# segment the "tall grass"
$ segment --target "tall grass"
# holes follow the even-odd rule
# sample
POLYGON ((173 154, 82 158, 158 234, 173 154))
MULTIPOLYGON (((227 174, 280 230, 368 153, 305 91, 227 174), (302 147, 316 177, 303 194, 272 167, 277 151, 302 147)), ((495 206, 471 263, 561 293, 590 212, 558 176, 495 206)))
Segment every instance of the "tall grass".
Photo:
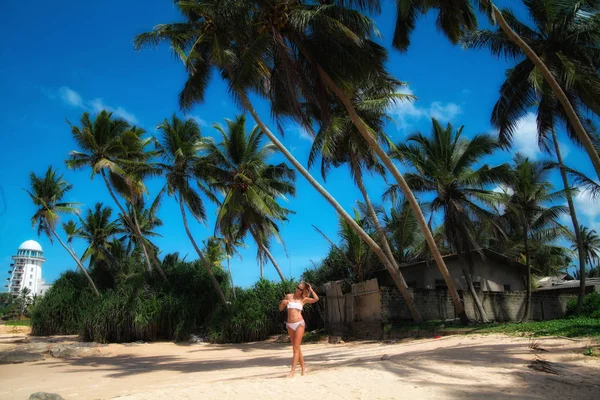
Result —
MULTIPOLYGON (((285 294, 294 292, 297 283, 293 281, 278 283, 262 280, 250 288, 236 291, 237 299, 229 306, 218 306, 208 325, 208 333, 211 341, 219 343, 236 343, 263 340, 274 334, 285 333, 285 312, 279 312, 278 307, 285 294)), ((316 329, 322 327, 322 320, 320 316, 318 307, 322 307, 322 304, 318 304, 305 306, 303 314, 309 329, 316 329)))
MULTIPOLYGON (((115 279, 116 287, 102 290, 100 298, 94 297, 80 273, 66 272, 39 301, 32 315, 32 329, 34 335, 80 334, 84 340, 102 342, 127 342, 141 340, 186 340, 190 334, 201 330, 203 325, 215 308, 219 301, 205 269, 197 263, 188 263, 179 261, 164 267, 168 283, 152 274, 142 272, 115 279)), ((229 291, 227 275, 222 269, 214 268, 214 272, 226 293, 229 291)))

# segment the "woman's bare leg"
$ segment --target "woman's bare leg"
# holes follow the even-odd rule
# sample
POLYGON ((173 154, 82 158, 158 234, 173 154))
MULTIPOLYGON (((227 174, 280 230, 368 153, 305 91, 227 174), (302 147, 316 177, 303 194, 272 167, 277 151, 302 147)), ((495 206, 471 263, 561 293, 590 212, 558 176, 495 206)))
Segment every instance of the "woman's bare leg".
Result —
POLYGON ((303 337, 305 330, 305 326, 301 325, 296 329, 294 341, 294 346, 295 350, 297 347, 298 360, 300 364, 302 373, 303 376, 305 373, 305 367, 303 355, 301 349, 301 345, 303 338, 303 337))
POLYGON ((295 331, 288 327, 288 329, 287 327, 289 338, 290 336, 290 341, 293 347, 293 352, 292 365, 291 372, 286 376, 289 378, 294 377, 295 373, 296 366, 298 362, 298 358, 295 345, 294 345, 296 338, 296 331, 295 331))

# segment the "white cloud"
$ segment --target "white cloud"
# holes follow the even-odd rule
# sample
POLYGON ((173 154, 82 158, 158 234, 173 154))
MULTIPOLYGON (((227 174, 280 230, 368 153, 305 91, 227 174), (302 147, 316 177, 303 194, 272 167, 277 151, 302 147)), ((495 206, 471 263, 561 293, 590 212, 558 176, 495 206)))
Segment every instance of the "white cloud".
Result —
MULTIPOLYGON (((113 113, 116 116, 124 119, 132 124, 139 124, 139 122, 135 115, 129 112, 122 107, 113 107, 104 103, 102 98, 97 98, 90 101, 85 101, 79 93, 72 89, 66 86, 64 86, 58 89, 58 97, 65 103, 70 106, 80 108, 87 111, 91 111, 97 113, 102 110, 106 110, 113 113)), ((56 99, 56 95, 49 95, 49 98, 56 99)))
POLYGON ((81 96, 75 91, 65 86, 58 89, 58 94, 61 100, 71 106, 75 107, 84 108, 83 100, 81 96))
POLYGON ((529 113, 519 121, 513 137, 513 145, 516 151, 528 157, 533 160, 537 159, 541 152, 538 145, 537 134, 538 136, 536 117, 534 113, 529 113))
POLYGON ((432 103, 429 110, 431 117, 432 117, 445 122, 453 120, 457 116, 463 112, 460 106, 454 103, 447 103, 445 104, 437 101, 432 103))
POLYGON ((580 191, 574 198, 574 204, 577 211, 585 216, 591 220, 595 220, 600 214, 600 202, 594 199, 588 191, 580 191))
MULTIPOLYGON (((454 118, 462 113, 462 107, 455 103, 445 103, 438 101, 432 102, 428 107, 420 107, 416 101, 399 101, 390 108, 389 113, 395 121, 398 128, 406 130, 412 127, 418 120, 425 118, 436 118, 442 123, 451 122, 454 118)), ((401 87, 398 92, 414 96, 414 92, 408 87, 401 87)))
POLYGON ((512 196, 514 193, 513 189, 507 186, 504 185, 500 185, 496 187, 491 191, 498 193, 504 193, 510 195, 508 196, 512 196))
POLYGON ((209 125, 209 123, 205 120, 197 116, 193 115, 189 117, 194 120, 200 127, 208 127, 209 125))
POLYGON ((312 143, 314 139, 313 138, 308 131, 302 126, 298 124, 290 124, 284 127, 284 131, 287 135, 287 133, 291 133, 304 140, 308 141, 312 143))
POLYGON ((131 113, 121 107, 114 108, 104 103, 102 98, 96 98, 89 103, 92 109, 95 113, 105 110, 111 112, 116 116, 124 119, 132 124, 139 124, 139 122, 135 116, 131 113))
POLYGON ((563 160, 566 159, 571 152, 571 148, 569 144, 565 143, 559 141, 559 147, 563 160))

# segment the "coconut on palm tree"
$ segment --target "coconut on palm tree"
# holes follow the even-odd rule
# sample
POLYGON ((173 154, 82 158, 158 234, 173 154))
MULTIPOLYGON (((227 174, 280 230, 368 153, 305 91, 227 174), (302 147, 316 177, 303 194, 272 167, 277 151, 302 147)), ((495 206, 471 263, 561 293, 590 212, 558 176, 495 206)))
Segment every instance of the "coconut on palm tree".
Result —
MULTIPOLYGON (((286 221, 289 214, 294 212, 279 204, 278 200, 286 200, 286 196, 295 195, 295 173, 285 164, 269 164, 267 159, 278 151, 274 144, 263 144, 264 133, 257 125, 250 132, 246 132, 246 120, 244 115, 240 115, 234 120, 226 120, 227 128, 217 124, 213 125, 221 135, 222 141, 217 145, 209 143, 207 156, 214 168, 209 174, 211 181, 209 185, 223 194, 224 198, 219 208, 215 228, 216 233, 232 241, 236 239, 241 240, 249 233, 252 237, 259 249, 258 255, 260 259, 265 256, 269 258, 282 280, 286 281, 283 273, 269 250, 269 241, 272 237, 283 243, 279 232, 278 223, 286 221)), ((204 170, 199 167, 197 177, 206 174, 204 170)))
POLYGON ((126 221, 126 225, 133 229, 143 252, 145 261, 150 271, 153 263, 161 275, 166 278, 159 264, 150 257, 139 228, 135 207, 131 207, 132 213, 131 217, 117 197, 117 193, 132 203, 137 202, 141 194, 145 189, 139 174, 147 170, 148 166, 147 162, 150 155, 145 149, 150 143, 150 139, 142 139, 143 130, 132 126, 124 119, 113 118, 112 113, 102 110, 93 120, 87 112, 82 115, 79 126, 71 125, 72 135, 79 149, 71 151, 66 162, 67 166, 72 169, 81 169, 85 167, 90 167, 92 171, 91 178, 100 173, 111 196, 126 221))
POLYGON ((505 184, 510 190, 502 194, 505 208, 504 218, 507 226, 507 230, 512 230, 515 236, 521 236, 527 270, 526 280, 527 296, 525 310, 522 320, 526 321, 530 318, 531 302, 531 292, 532 288, 531 277, 532 257, 530 245, 533 235, 539 234, 556 236, 556 230, 565 230, 558 222, 559 217, 569 210, 564 206, 550 205, 555 201, 564 199, 565 191, 553 191, 553 186, 548 179, 553 164, 543 161, 531 161, 518 153, 514 159, 514 166, 506 177, 505 184))
POLYGON ((45 175, 39 176, 32 172, 30 175, 30 188, 27 192, 32 200, 37 209, 31 220, 33 226, 37 226, 38 235, 45 234, 52 244, 54 238, 58 241, 74 260, 90 284, 94 293, 98 296, 100 295, 93 281, 79 259, 71 249, 65 244, 56 231, 56 226, 60 217, 60 213, 74 214, 77 211, 75 203, 63 201, 65 194, 72 189, 72 185, 68 184, 51 166, 46 171, 45 175))
POLYGON ((299 107, 305 100, 314 105, 320 105, 324 113, 320 118, 326 122, 331 95, 337 97, 360 132, 403 188, 412 208, 417 214, 419 223, 448 287, 458 314, 464 323, 468 321, 456 289, 414 197, 386 153, 372 136, 370 129, 358 116, 351 100, 352 95, 341 88, 360 86, 360 82, 379 77, 385 80, 385 49, 368 39, 374 29, 372 21, 356 11, 334 4, 321 5, 282 1, 256 4, 246 1, 214 1, 198 2, 177 2, 178 7, 186 17, 186 22, 158 25, 154 31, 137 36, 135 42, 137 49, 146 44, 156 44, 167 41, 176 55, 182 59, 188 71, 188 79, 180 96, 180 104, 185 108, 202 101, 213 67, 219 68, 228 83, 230 90, 253 117, 261 129, 289 161, 361 236, 384 264, 389 263, 384 252, 378 245, 290 153, 264 123, 250 102, 247 93, 253 91, 271 99, 272 109, 277 116, 290 116, 310 127, 307 116, 299 107), (291 49, 299 49, 295 54, 288 54, 291 49), (296 97, 301 92, 301 101, 296 97))
POLYGON ((464 126, 455 130, 450 123, 444 128, 436 119, 432 119, 433 128, 431 138, 419 133, 411 135, 402 143, 398 143, 392 152, 393 156, 415 170, 405 174, 407 181, 412 190, 422 193, 433 193, 436 197, 430 202, 431 213, 439 212, 443 213, 443 223, 446 240, 458 254, 466 284, 476 303, 482 321, 487 322, 487 316, 472 282, 473 252, 479 250, 482 245, 475 240, 475 225, 492 220, 494 214, 480 205, 495 202, 497 196, 485 187, 501 182, 508 170, 506 165, 491 167, 486 164, 478 165, 484 157, 490 155, 499 148, 498 144, 489 134, 479 134, 470 139, 465 138, 462 133, 464 126))
POLYGON ((227 301, 222 289, 213 272, 213 265, 206 259, 205 255, 198 246, 190 230, 188 223, 186 209, 190 212, 194 219, 203 223, 206 219, 204 202, 200 193, 214 200, 214 198, 210 190, 202 181, 197 179, 195 168, 205 163, 199 151, 206 145, 206 140, 201 135, 199 125, 192 119, 183 120, 173 115, 170 121, 166 119, 157 127, 161 134, 160 138, 156 143, 158 154, 163 160, 156 164, 165 178, 168 195, 176 197, 186 233, 204 267, 207 271, 214 287, 219 296, 222 303, 226 305, 227 301))

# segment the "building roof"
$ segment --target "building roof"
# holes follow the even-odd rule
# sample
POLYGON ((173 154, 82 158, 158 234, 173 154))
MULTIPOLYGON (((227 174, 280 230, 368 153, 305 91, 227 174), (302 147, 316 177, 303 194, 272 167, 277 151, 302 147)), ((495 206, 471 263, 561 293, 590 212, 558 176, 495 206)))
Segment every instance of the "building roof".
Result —
MULTIPOLYGON (((503 262, 509 265, 516 267, 523 268, 527 266, 502 254, 485 248, 480 250, 485 257, 489 257, 503 262)), ((409 268, 424 265, 427 263, 424 261, 418 261, 420 262, 409 263, 400 265, 399 268, 409 268)), ((441 257, 446 261, 447 260, 457 259, 459 255, 455 254, 450 254, 441 257)), ((479 253, 476 249, 471 251, 475 253, 479 253)), ((436 263, 432 259, 430 263, 436 263)))
MULTIPOLYGON (((550 286, 544 286, 536 288, 535 291, 559 290, 562 289, 572 289, 580 287, 580 280, 569 280, 571 281, 566 281, 558 283, 555 283, 550 286)), ((600 278, 587 278, 585 281, 586 287, 593 286, 600 286, 600 278)))
POLYGON ((41 245, 37 242, 33 240, 28 240, 24 242, 19 246, 18 250, 30 250, 42 252, 43 251, 41 245))

